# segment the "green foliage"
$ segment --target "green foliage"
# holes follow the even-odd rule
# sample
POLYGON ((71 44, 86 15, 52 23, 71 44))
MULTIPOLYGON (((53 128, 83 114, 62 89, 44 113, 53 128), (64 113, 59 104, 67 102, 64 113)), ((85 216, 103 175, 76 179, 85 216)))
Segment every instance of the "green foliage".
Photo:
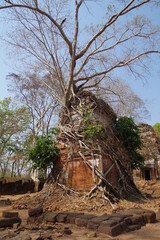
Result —
POLYGON ((98 138, 103 138, 104 136, 104 130, 102 125, 96 121, 93 115, 93 110, 89 110, 85 112, 82 122, 82 127, 81 125, 80 131, 83 136, 85 140, 88 140, 93 139, 91 140, 98 138))
POLYGON ((129 118, 125 116, 124 117, 120 117, 116 123, 115 127, 115 131, 117 135, 124 143, 128 151, 131 161, 131 167, 132 169, 141 168, 144 164, 144 157, 136 151, 139 149, 141 149, 142 143, 140 137, 139 131, 139 127, 135 124, 132 118, 129 118))
POLYGON ((49 137, 53 139, 53 138, 57 137, 60 131, 59 128, 53 127, 55 128, 50 128, 48 132, 49 137))
POLYGON ((155 132, 157 137, 160 139, 160 123, 156 123, 153 127, 153 128, 155 132))
POLYGON ((32 160, 34 169, 38 168, 40 170, 44 170, 48 167, 53 165, 57 160, 59 156, 59 149, 55 146, 55 142, 49 137, 43 136, 38 136, 36 142, 35 146, 34 146, 29 152, 28 160, 32 160))
POLYGON ((11 98, 5 98, 4 100, 0 100, 0 166, 1 172, 4 176, 7 170, 8 164, 8 163, 12 156, 12 160, 13 158, 13 154, 19 153, 22 152, 22 147, 25 136, 30 123, 30 115, 28 109, 24 106, 18 106, 12 103, 11 98))

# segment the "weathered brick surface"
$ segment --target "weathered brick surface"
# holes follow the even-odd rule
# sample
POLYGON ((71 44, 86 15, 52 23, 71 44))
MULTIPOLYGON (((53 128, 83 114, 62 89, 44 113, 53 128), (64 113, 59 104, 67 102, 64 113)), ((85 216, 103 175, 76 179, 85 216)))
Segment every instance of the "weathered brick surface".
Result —
POLYGON ((122 233, 123 232, 133 231, 142 228, 140 227, 146 224, 144 223, 151 223, 156 221, 156 214, 152 211, 150 210, 133 208, 122 212, 111 214, 104 214, 100 216, 98 216, 91 214, 87 214, 72 212, 68 213, 64 212, 60 213, 53 213, 49 212, 44 214, 43 217, 44 215, 46 221, 66 223, 75 224, 80 227, 85 227, 92 230, 97 231, 100 233, 104 233, 112 236, 116 236, 122 233))
POLYGON ((114 225, 115 226, 110 226, 107 224, 105 225, 103 224, 99 226, 98 231, 98 232, 107 234, 112 236, 116 236, 120 234, 120 232, 121 234, 123 230, 122 229, 120 224, 114 225))
POLYGON ((131 220, 131 224, 134 225, 138 224, 139 225, 144 225, 144 220, 143 215, 135 215, 130 218, 131 220))
POLYGON ((0 228, 7 227, 12 227, 13 225, 13 224, 17 223, 21 223, 21 219, 17 217, 13 218, 1 218, 0 221, 0 228))
POLYGON ((126 210, 125 213, 136 215, 142 215, 145 211, 145 209, 137 208, 133 208, 126 210))
POLYGON ((7 218, 11 218, 18 217, 18 212, 8 211, 3 211, 2 213, 2 217, 7 218))
POLYGON ((132 223, 131 218, 132 217, 127 217, 123 220, 125 221, 127 225, 130 225, 132 223))
POLYGON ((83 215, 81 215, 77 218, 75 219, 75 223, 77 226, 84 227, 84 226, 87 227, 89 220, 95 217, 95 215, 87 214, 83 215))
POLYGON ((42 215, 38 216, 28 217, 27 220, 27 224, 31 224, 29 225, 36 224, 41 224, 43 222, 44 218, 44 216, 42 215))
POLYGON ((86 218, 87 219, 83 218, 85 219, 80 218, 76 218, 75 220, 75 224, 80 227, 87 227, 88 223, 88 219, 86 218))
POLYGON ((127 226, 126 231, 127 232, 138 230, 142 227, 139 225, 129 225, 131 226, 127 226))
POLYGON ((123 231, 125 231, 127 227, 127 223, 124 221, 123 220, 120 224, 121 227, 123 231))
POLYGON ((75 219, 82 215, 85 215, 82 213, 70 212, 72 213, 68 213, 67 216, 66 223, 75 224, 75 219))
POLYGON ((58 222, 65 223, 67 218, 67 214, 65 213, 59 213, 56 217, 56 221, 58 222))
POLYGON ((11 203, 10 199, 4 199, 6 200, 1 199, 0 202, 0 207, 11 205, 11 203))
POLYGON ((91 219, 90 222, 99 224, 103 221, 110 219, 110 215, 106 214, 101 215, 103 216, 99 216, 91 219))
POLYGON ((29 217, 38 216, 42 214, 43 212, 43 208, 40 206, 36 207, 38 208, 29 209, 28 212, 29 217))
POLYGON ((55 223, 56 222, 56 218, 58 214, 58 213, 49 212, 45 212, 43 218, 44 216, 44 219, 45 221, 55 223))
POLYGON ((88 220, 87 228, 92 230, 96 230, 99 226, 99 224, 97 223, 89 222, 88 220))

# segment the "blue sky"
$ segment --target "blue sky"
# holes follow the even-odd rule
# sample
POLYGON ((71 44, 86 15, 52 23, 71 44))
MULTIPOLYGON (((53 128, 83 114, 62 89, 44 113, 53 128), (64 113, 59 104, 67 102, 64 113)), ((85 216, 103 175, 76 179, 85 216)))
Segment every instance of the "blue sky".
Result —
MULTIPOLYGON (((145 82, 139 79, 136 80, 134 79, 129 80, 128 82, 137 95, 148 102, 147 107, 150 113, 151 117, 147 122, 151 125, 155 124, 156 122, 160 122, 160 58, 156 56, 154 56, 151 61, 150 64, 150 75, 148 75, 147 79, 145 82)), ((5 48, 4 47, 3 43, 0 42, 0 99, 2 99, 9 96, 9 94, 7 91, 7 86, 6 75, 10 72, 14 72, 14 64, 16 60, 12 56, 12 60, 10 60, 6 53, 7 52, 5 48)), ((155 24, 160 26, 160 6, 159 8, 155 8, 149 11, 145 8, 143 9, 141 13, 148 16, 152 21, 155 24)), ((4 29, 5 28, 4 23, 3 24, 0 19, 0 21, 0 35, 3 35, 4 29)), ((93 6, 93 11, 100 11, 95 4, 95 9, 93 6)), ((94 12, 93 13, 93 18, 94 16, 94 12)), ((98 13, 101 14, 101 12, 98 13)))

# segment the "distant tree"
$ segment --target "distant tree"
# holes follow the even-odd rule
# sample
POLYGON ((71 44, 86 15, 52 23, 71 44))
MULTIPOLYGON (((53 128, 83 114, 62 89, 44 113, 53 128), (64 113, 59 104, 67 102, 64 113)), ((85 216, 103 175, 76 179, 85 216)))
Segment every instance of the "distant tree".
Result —
POLYGON ((11 102, 11 98, 7 98, 5 99, 0 101, 0 170, 2 175, 4 176, 9 165, 10 160, 18 145, 18 141, 21 137, 21 144, 28 129, 30 122, 30 115, 28 109, 24 106, 22 106, 18 107, 11 102))
POLYGON ((132 169, 141 168, 144 164, 144 157, 136 151, 139 149, 141 149, 142 143, 140 137, 139 128, 134 122, 132 118, 129 118, 125 116, 124 117, 120 117, 117 121, 115 126, 115 130, 117 135, 124 143, 127 149, 131 160, 130 164, 132 169))
POLYGON ((10 82, 9 87, 9 91, 10 91, 14 94, 15 98, 15 100, 21 103, 27 107, 30 113, 31 119, 31 123, 30 127, 32 132, 33 140, 38 134, 47 135, 48 135, 48 131, 50 127, 51 124, 54 125, 55 119, 55 109, 56 111, 58 105, 55 96, 50 88, 46 87, 50 84, 51 85, 50 81, 49 76, 39 76, 41 75, 36 73, 32 74, 26 73, 22 75, 18 75, 13 73, 9 75, 8 74, 7 78, 10 82))
POLYGON ((114 81, 110 79, 106 85, 104 86, 100 86, 99 88, 95 89, 95 92, 96 96, 99 96, 105 100, 114 110, 118 117, 125 116, 133 118, 135 122, 139 122, 145 119, 145 120, 149 118, 149 113, 147 109, 146 104, 141 98, 136 95, 129 85, 122 80, 118 79, 115 79, 114 81))
POLYGON ((160 123, 155 123, 157 124, 154 124, 153 128, 156 134, 160 141, 160 123))

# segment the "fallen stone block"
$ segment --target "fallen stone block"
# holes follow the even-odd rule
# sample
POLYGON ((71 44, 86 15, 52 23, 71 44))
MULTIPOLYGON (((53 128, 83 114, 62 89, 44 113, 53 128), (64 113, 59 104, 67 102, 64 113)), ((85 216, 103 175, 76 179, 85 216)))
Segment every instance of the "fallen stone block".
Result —
POLYGON ((123 231, 125 231, 127 227, 127 225, 126 221, 124 221, 120 223, 120 225, 123 231))
POLYGON ((81 215, 77 218, 75 220, 75 224, 80 227, 87 227, 89 220, 95 217, 95 215, 87 214, 83 215, 81 215))
POLYGON ((99 226, 99 224, 97 223, 92 222, 88 222, 87 227, 89 229, 93 230, 97 230, 99 226))
POLYGON ((82 215, 84 215, 84 213, 68 212, 70 213, 67 213, 66 223, 75 224, 75 219, 82 215))
POLYGON ((0 200, 0 207, 11 205, 11 203, 10 199, 5 199, 3 200, 4 199, 0 200))
POLYGON ((15 216, 15 218, 19 217, 19 216, 18 212, 8 211, 3 211, 2 213, 2 217, 7 218, 14 218, 15 216))
POLYGON ((130 208, 132 209, 128 209, 127 212, 133 215, 142 215, 145 211, 145 209, 137 208, 130 208))
POLYGON ((56 218, 58 214, 58 213, 49 212, 45 212, 43 216, 43 220, 47 222, 50 222, 55 223, 56 222, 56 218))
POLYGON ((76 218, 75 220, 75 224, 80 227, 87 227, 88 223, 88 219, 83 218, 85 219, 80 218, 76 218))
POLYGON ((90 222, 94 223, 99 224, 103 221, 110 219, 110 215, 106 214, 104 214, 104 215, 92 218, 90 221, 90 222))
POLYGON ((127 226, 126 231, 127 232, 138 230, 142 227, 139 225, 129 225, 131 226, 127 226))
POLYGON ((112 219, 111 219, 104 221, 100 223, 100 226, 107 226, 111 227, 116 225, 123 221, 123 220, 118 218, 114 218, 112 219))
POLYGON ((15 218, 1 218, 0 221, 0 228, 7 227, 11 227, 14 225, 12 224, 19 223, 21 224, 21 219, 17 217, 15 218))
POLYGON ((134 225, 142 225, 140 226, 144 225, 145 225, 145 224, 144 220, 143 215, 135 215, 131 217, 130 216, 131 222, 131 224, 134 225))
POLYGON ((40 206, 36 207, 38 208, 29 209, 28 212, 29 217, 35 217, 41 215, 43 212, 43 208, 40 206))
POLYGON ((65 223, 67 218, 67 213, 59 213, 56 217, 56 221, 61 223, 65 223))
POLYGON ((43 216, 44 215, 39 215, 41 216, 28 217, 27 220, 27 224, 31 224, 29 225, 36 224, 40 224, 44 221, 43 216))
POLYGON ((98 231, 98 232, 110 235, 111 236, 116 236, 122 233, 123 230, 122 229, 120 225, 121 224, 113 225, 115 226, 110 226, 106 224, 106 225, 103 224, 99 226, 98 231))
POLYGON ((132 217, 126 217, 128 218, 124 218, 124 220, 128 226, 129 225, 132 223, 131 218, 132 217))

